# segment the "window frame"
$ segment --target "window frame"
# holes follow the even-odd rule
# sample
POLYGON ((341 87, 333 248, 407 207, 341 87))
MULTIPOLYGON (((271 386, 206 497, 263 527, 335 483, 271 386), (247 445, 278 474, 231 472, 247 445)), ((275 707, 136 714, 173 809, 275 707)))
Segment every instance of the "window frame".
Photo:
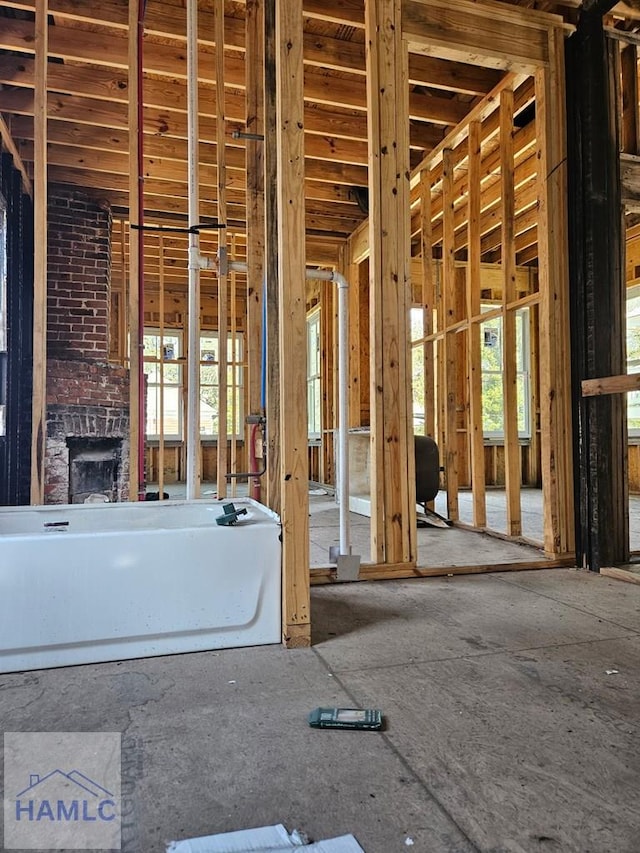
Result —
MULTIPOLYGON (((228 426, 227 439, 242 440, 244 419, 246 359, 245 334, 237 329, 234 336, 227 331, 227 422, 228 426), (234 387, 236 391, 236 397, 237 405, 235 430, 229 429, 229 419, 233 414, 232 404, 234 387), (235 381, 229 382, 229 371, 235 381)), ((208 330, 200 329, 200 388, 214 388, 219 387, 219 367, 220 339, 218 330, 208 330), (215 340, 215 359, 203 359, 203 339, 215 340), (216 367, 218 381, 202 383, 203 368, 216 367)), ((208 432, 202 432, 202 394, 200 400, 200 441, 217 442, 219 430, 208 432)))
MULTIPOLYGON (((143 365, 152 364, 164 366, 175 365, 178 370, 178 382, 169 382, 165 379, 161 382, 151 382, 147 372, 146 391, 146 414, 145 433, 147 438, 152 441, 177 442, 184 442, 184 417, 182 393, 184 386, 184 377, 183 362, 180 357, 183 350, 184 334, 182 329, 165 329, 162 334, 160 328, 144 326, 143 340, 148 337, 157 337, 158 352, 165 346, 165 338, 178 338, 178 350, 177 357, 170 359, 162 359, 156 356, 143 354, 143 365), (177 389, 177 418, 178 432, 163 431, 162 435, 158 432, 148 432, 149 418, 150 389, 157 388, 159 395, 165 393, 167 387, 177 389)), ((166 404, 163 416, 166 426, 166 404)), ((159 420, 159 413, 156 417, 156 425, 159 420)))
MULTIPOLYGON (((522 356, 521 363, 517 352, 516 388, 518 388, 521 380, 523 385, 524 407, 524 418, 525 422, 523 430, 518 429, 518 441, 530 441, 532 436, 531 359, 530 325, 531 321, 530 306, 524 306, 514 310, 516 318, 516 342, 518 336, 517 323, 521 321, 522 356)), ((502 389, 502 429, 498 430, 486 429, 485 424, 484 397, 484 382, 485 376, 499 376, 503 381, 504 371, 504 353, 502 349, 502 343, 504 332, 504 313, 485 321, 480 321, 481 335, 481 346, 485 347, 484 338, 484 329, 485 323, 499 323, 500 327, 499 335, 501 366, 499 370, 486 369, 481 364, 483 438, 486 443, 499 443, 505 441, 504 422, 504 393, 502 389)), ((501 306, 494 302, 483 301, 480 307, 481 313, 488 313, 501 306)))

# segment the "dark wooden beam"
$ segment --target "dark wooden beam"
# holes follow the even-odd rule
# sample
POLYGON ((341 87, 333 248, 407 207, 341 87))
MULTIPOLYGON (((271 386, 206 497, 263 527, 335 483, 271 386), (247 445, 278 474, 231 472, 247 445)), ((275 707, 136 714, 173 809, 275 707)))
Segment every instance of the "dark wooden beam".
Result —
POLYGON ((593 3, 590 12, 582 14, 576 31, 567 42, 568 168, 572 381, 576 510, 576 556, 579 564, 592 570, 629 560, 628 524, 626 400, 623 395, 582 397, 582 381, 626 373, 624 340, 623 217, 620 186, 614 55, 607 45, 599 4, 593 3))

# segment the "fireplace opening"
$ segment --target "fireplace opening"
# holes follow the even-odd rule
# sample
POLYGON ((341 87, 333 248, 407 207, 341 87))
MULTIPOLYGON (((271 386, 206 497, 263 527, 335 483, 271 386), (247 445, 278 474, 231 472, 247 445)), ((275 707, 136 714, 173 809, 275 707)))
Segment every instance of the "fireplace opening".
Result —
POLYGON ((109 502, 118 501, 118 482, 122 460, 122 438, 67 438, 66 442, 69 450, 69 503, 84 503, 91 495, 103 495, 109 502))

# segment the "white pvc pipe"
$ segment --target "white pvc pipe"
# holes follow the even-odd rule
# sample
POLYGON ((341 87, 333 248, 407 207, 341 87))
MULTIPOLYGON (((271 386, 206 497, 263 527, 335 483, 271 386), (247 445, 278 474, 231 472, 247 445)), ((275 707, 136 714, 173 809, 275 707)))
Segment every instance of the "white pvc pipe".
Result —
POLYGON ((337 488, 339 507, 340 539, 340 556, 348 556, 351 552, 349 518, 349 455, 348 426, 348 361, 349 353, 348 330, 348 282, 341 273, 334 271, 326 271, 307 269, 305 276, 309 279, 332 281, 336 283, 338 291, 338 477, 337 488))
MULTIPOLYGON (((338 466, 337 489, 339 508, 340 542, 340 556, 347 556, 351 553, 349 515, 349 460, 348 421, 348 365, 349 353, 348 330, 348 282, 340 272, 306 268, 306 278, 312 280, 334 281, 338 290, 338 466)), ((247 272, 247 262, 230 261, 228 267, 230 271, 247 272)))
MULTIPOLYGON (((187 371, 188 379, 186 468, 186 496, 189 501, 200 496, 199 458, 200 432, 199 428, 200 340, 200 263, 199 234, 193 231, 189 236, 188 263, 188 352, 187 371)), ((199 224, 199 160, 198 141, 199 135, 198 110, 198 0, 187 0, 187 83, 188 105, 188 220, 190 228, 199 224)))

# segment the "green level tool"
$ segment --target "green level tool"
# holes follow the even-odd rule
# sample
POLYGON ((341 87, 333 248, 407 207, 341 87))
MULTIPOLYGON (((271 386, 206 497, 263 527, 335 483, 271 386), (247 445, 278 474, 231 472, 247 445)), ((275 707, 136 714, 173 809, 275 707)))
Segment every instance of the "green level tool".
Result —
POLYGON ((320 707, 312 711, 308 717, 308 722, 311 727, 324 728, 362 730, 381 730, 383 720, 381 710, 370 709, 325 708, 320 707))
POLYGON ((235 524, 238 520, 239 516, 247 514, 247 508, 236 509, 233 503, 227 503, 223 505, 223 514, 216 518, 216 523, 221 526, 229 526, 235 524))

